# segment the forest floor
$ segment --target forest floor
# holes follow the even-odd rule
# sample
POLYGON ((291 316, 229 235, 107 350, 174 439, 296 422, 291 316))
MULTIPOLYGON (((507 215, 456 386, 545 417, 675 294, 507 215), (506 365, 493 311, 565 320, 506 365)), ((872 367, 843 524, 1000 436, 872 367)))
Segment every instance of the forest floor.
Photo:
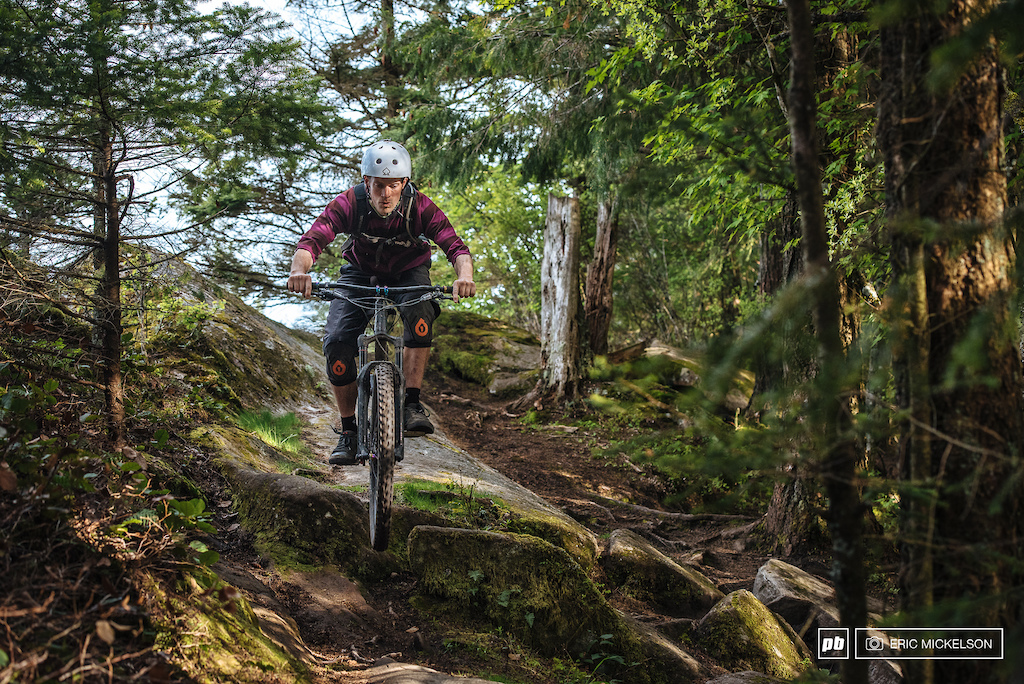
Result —
MULTIPOLYGON (((608 447, 623 435, 587 418, 587 409, 528 425, 507 410, 507 402, 491 397, 482 387, 445 376, 428 375, 424 388, 425 401, 433 411, 435 423, 464 451, 568 513, 603 539, 615 528, 628 528, 643 535, 673 558, 698 562, 701 570, 724 592, 752 588, 757 569, 770 557, 757 550, 749 535, 758 515, 674 517, 660 504, 666 493, 665 483, 621 454, 609 454, 608 447)), ((415 611, 409 600, 415 592, 415 577, 398 575, 392 581, 365 587, 361 598, 353 585, 351 595, 339 601, 338 609, 371 617, 372 633, 361 632, 366 621, 340 621, 332 625, 324 623, 324 612, 305 611, 316 586, 299 587, 279 580, 273 590, 289 609, 306 644, 324 660, 342 664, 343 668, 317 668, 318 682, 361 682, 359 673, 383 656, 448 673, 538 684, 599 681, 556 671, 555 663, 522 656, 510 638, 498 636, 488 644, 454 646, 444 635, 446 626, 415 611)), ((671 619, 652 606, 613 590, 608 597, 613 606, 648 624, 664 625, 679 634, 686 630, 688 621, 671 619)), ((784 559, 826 580, 829 560, 823 556, 818 558, 784 559)), ((707 664, 711 671, 721 671, 698 651, 688 648, 693 656, 707 664)))

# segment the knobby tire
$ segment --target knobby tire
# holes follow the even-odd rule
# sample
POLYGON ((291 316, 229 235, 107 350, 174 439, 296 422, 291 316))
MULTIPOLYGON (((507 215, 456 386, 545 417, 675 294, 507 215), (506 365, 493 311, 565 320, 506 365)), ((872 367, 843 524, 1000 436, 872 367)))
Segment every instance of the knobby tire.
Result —
POLYGON ((370 495, 369 516, 371 545, 377 551, 384 551, 388 544, 392 517, 393 483, 396 450, 397 420, 394 374, 394 367, 383 364, 374 369, 370 378, 371 391, 368 411, 369 415, 370 479, 369 491, 370 495))

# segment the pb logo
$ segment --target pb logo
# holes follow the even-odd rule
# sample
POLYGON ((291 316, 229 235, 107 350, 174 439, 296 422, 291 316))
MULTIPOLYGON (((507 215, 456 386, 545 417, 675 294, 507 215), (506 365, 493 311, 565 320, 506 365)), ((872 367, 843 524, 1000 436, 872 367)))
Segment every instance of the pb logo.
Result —
POLYGON ((823 639, 822 646, 822 650, 825 652, 829 652, 835 650, 843 650, 845 647, 845 639, 841 635, 836 637, 827 637, 823 639))
POLYGON ((332 368, 332 373, 336 376, 340 377, 344 375, 346 370, 345 364, 342 361, 338 360, 333 363, 332 368))
POLYGON ((829 660, 848 659, 850 656, 849 644, 850 644, 848 628, 830 628, 826 629, 819 629, 818 634, 818 660, 829 660))

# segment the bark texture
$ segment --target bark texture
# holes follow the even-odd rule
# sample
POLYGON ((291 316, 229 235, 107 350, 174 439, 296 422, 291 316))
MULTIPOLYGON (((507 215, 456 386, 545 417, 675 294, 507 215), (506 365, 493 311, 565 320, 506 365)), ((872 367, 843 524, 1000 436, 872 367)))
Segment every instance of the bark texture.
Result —
POLYGON ((572 400, 576 398, 581 374, 579 252, 581 223, 578 198, 572 197, 560 197, 550 193, 544 236, 544 252, 541 268, 542 292, 541 335, 544 376, 541 382, 541 393, 558 400, 572 400))
MULTIPOLYGON (((901 471, 905 506, 901 576, 907 611, 928 611, 933 604, 957 605, 957 625, 1016 627, 1020 604, 1004 592, 1021 583, 1021 536, 1024 521, 1012 455, 1019 452, 1022 433, 1021 366, 1009 313, 1015 255, 1001 225, 1007 186, 1000 166, 1002 73, 993 49, 978 54, 951 92, 931 92, 926 85, 932 51, 958 32, 987 4, 954 0, 939 15, 924 11, 909 13, 883 31, 878 141, 884 157, 886 199, 893 245, 892 264, 898 287, 891 293, 898 403, 909 415, 901 430, 901 471)), ((939 661, 909 662, 906 682, 999 681, 996 661, 939 661)))
MULTIPOLYGON (((841 334, 840 297, 837 276, 830 261, 821 182, 816 121, 815 50, 809 0, 787 0, 792 46, 792 73, 789 104, 793 167, 796 178, 802 230, 802 241, 808 293, 812 295, 812 313, 818 349, 818 370, 813 386, 815 393, 808 412, 824 436, 819 442, 821 475, 828 497, 828 525, 832 540, 833 566, 832 576, 841 625, 853 631, 866 625, 867 612, 862 533, 863 506, 855 483, 859 451, 850 436, 851 413, 848 388, 843 386, 841 378, 845 377, 845 352, 841 334)), ((852 659, 841 663, 842 678, 845 684, 867 684, 867 661, 852 659)))
POLYGON ((608 350, 608 338, 613 312, 613 275, 616 262, 619 227, 617 198, 608 198, 598 204, 597 227, 593 259, 588 267, 585 290, 585 318, 587 322, 591 352, 596 356, 606 354, 608 350))

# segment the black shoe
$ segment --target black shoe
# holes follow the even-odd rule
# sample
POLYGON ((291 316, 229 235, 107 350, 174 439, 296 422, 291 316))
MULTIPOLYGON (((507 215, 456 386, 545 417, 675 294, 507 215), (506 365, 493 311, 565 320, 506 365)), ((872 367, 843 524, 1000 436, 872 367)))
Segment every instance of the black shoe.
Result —
POLYGON ((356 458, 355 439, 355 433, 351 431, 340 431, 337 445, 331 454, 328 460, 329 464, 334 465, 356 465, 358 462, 356 458))
POLYGON ((430 421, 424 408, 421 403, 409 403, 405 405, 404 418, 404 436, 413 437, 434 433, 434 427, 430 421))

